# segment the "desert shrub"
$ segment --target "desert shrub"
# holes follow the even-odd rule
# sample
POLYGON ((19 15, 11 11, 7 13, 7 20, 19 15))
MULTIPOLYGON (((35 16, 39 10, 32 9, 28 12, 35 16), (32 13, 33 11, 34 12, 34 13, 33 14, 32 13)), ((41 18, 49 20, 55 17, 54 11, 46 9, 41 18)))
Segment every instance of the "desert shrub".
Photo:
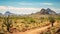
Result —
POLYGON ((45 17, 40 17, 41 23, 43 22, 44 18, 45 17))
POLYGON ((60 18, 55 18, 58 20, 60 20, 60 18))
POLYGON ((24 20, 28 23, 35 23, 35 20, 31 17, 25 17, 25 19, 24 20))
POLYGON ((46 29, 48 30, 43 32, 45 34, 56 34, 56 32, 58 28, 52 27, 48 28, 50 29, 46 29))

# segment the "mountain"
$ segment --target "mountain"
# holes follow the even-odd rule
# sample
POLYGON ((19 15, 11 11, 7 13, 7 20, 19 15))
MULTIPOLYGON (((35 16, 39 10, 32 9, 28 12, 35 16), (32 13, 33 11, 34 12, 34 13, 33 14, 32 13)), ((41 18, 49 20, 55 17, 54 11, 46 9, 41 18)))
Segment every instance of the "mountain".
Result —
POLYGON ((56 12, 48 8, 46 10, 49 14, 53 14, 56 15, 56 12))
POLYGON ((48 10, 42 9, 40 10, 40 14, 50 14, 46 11, 48 10))
POLYGON ((6 11, 4 14, 4 16, 9 16, 7 15, 12 16, 21 16, 19 14, 11 13, 10 11, 6 11))
POLYGON ((11 15, 13 15, 13 13, 11 13, 8 11, 6 11, 4 15, 6 16, 11 15))
POLYGON ((35 14, 45 14, 56 15, 56 12, 48 8, 46 9, 44 9, 43 8, 38 12, 35 14))

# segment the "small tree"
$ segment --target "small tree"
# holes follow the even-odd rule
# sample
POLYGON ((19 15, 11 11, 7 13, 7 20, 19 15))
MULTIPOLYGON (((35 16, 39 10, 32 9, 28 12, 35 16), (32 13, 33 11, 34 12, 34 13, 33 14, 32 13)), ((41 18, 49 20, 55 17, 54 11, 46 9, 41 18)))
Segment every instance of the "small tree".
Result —
POLYGON ((12 21, 10 18, 9 14, 7 17, 4 17, 4 21, 3 24, 6 25, 8 33, 9 31, 10 33, 9 28, 10 30, 10 25, 12 24, 11 20, 12 21))
POLYGON ((52 17, 49 17, 49 21, 51 22, 53 28, 53 25, 55 21, 56 20, 52 17))

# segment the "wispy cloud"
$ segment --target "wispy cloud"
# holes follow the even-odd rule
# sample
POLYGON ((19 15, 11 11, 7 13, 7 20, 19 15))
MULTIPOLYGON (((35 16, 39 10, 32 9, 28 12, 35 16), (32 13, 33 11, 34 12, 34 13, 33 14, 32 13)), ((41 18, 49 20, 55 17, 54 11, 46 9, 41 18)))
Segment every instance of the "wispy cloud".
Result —
POLYGON ((39 3, 42 5, 53 5, 53 3, 39 3))
POLYGON ((33 3, 19 3, 17 4, 24 5, 33 5, 33 3))
POLYGON ((53 5, 53 3, 45 3, 43 2, 44 3, 37 2, 39 3, 31 3, 23 2, 25 3, 21 2, 17 4, 24 5, 53 5))

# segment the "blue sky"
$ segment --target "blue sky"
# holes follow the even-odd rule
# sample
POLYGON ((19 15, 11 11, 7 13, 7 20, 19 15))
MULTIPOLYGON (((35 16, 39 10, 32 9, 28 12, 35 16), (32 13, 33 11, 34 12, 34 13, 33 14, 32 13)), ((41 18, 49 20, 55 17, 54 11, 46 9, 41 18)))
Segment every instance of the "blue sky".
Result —
POLYGON ((49 8, 53 10, 58 13, 60 12, 60 0, 0 0, 0 13, 5 13, 3 12, 9 11, 13 13, 20 14, 28 14, 33 13, 38 11, 42 8, 49 8))

